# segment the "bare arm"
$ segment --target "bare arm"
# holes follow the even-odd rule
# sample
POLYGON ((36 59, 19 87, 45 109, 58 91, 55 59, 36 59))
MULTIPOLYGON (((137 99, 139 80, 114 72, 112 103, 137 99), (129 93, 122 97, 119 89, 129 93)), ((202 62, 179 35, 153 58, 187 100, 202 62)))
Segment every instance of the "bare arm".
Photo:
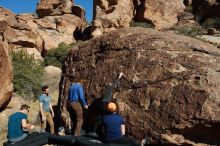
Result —
POLYGON ((121 125, 121 131, 122 135, 125 135, 125 125, 121 125))
POLYGON ((22 128, 24 128, 30 130, 34 129, 34 125, 27 123, 27 120, 26 119, 22 119, 22 128))
POLYGON ((120 79, 123 75, 122 71, 119 75, 119 77, 114 81, 113 81, 112 85, 109 86, 105 89, 104 90, 102 94, 103 94, 103 98, 102 101, 105 101, 110 102, 111 100, 113 90, 117 84, 118 84, 120 79))

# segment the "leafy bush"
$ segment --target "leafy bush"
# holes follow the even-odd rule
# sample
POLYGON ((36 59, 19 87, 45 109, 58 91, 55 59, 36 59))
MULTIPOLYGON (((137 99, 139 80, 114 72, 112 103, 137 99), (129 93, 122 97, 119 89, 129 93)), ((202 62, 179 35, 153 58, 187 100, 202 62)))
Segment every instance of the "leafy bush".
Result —
POLYGON ((207 29, 212 28, 220 28, 220 19, 218 18, 207 18, 202 24, 203 27, 207 29))
POLYGON ((41 88, 42 78, 44 67, 42 64, 42 63, 35 61, 33 55, 28 55, 26 51, 22 50, 17 52, 12 52, 12 56, 13 68, 14 74, 13 72, 14 78, 13 82, 14 86, 14 91, 21 96, 26 99, 33 99, 37 97, 41 92, 41 88))
POLYGON ((73 43, 69 45, 68 45, 65 43, 60 43, 57 48, 49 50, 48 51, 45 57, 45 61, 44 59, 45 66, 53 65, 54 66, 61 68, 64 60, 65 60, 65 58, 69 50, 72 46, 76 44, 77 43, 73 43))
POLYGON ((152 23, 148 22, 143 22, 131 21, 130 23, 130 27, 137 27, 150 28, 154 28, 154 25, 152 23))
POLYGON ((186 35, 193 37, 197 37, 195 36, 200 35, 204 34, 204 30, 199 26, 179 26, 181 27, 177 26, 173 28, 174 30, 178 31, 178 33, 186 35))

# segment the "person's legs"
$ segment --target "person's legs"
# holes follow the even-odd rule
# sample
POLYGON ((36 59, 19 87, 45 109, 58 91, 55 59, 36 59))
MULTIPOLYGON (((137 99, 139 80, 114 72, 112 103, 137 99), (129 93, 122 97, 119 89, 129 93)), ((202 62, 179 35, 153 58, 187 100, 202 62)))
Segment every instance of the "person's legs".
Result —
POLYGON ((21 141, 26 138, 28 134, 24 133, 22 136, 15 138, 8 139, 9 142, 14 143, 21 141))
POLYGON ((79 136, 80 134, 81 129, 83 122, 83 111, 80 103, 78 102, 73 102, 71 103, 70 104, 71 108, 75 111, 76 115, 76 127, 74 133, 75 136, 79 136))
POLYGON ((69 125, 65 128, 69 128, 70 129, 66 129, 66 133, 73 134, 74 134, 74 131, 73 130, 75 129, 76 117, 75 119, 76 116, 75 111, 72 109, 71 102, 68 102, 67 105, 67 109, 69 113, 70 123, 67 123, 71 125, 69 125))
POLYGON ((41 129, 45 131, 46 127, 47 119, 46 121, 47 117, 46 116, 46 112, 44 112, 44 114, 45 118, 46 118, 43 122, 42 120, 41 127, 41 129))
POLYGON ((47 113, 47 120, 49 124, 50 128, 50 133, 53 134, 54 134, 54 124, 53 119, 51 113, 47 113))

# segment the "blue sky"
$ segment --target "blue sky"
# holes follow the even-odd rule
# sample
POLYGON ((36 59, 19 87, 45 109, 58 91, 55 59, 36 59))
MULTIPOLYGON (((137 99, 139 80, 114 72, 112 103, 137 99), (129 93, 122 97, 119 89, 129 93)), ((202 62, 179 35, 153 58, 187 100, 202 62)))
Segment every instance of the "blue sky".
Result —
MULTIPOLYGON (((9 9, 15 13, 19 14, 20 13, 35 13, 36 7, 37 4, 39 0, 0 0, 0 6, 4 7, 8 9, 9 9)), ((93 0, 74 0, 74 5, 81 5, 86 11, 86 18, 88 22, 91 22, 92 18, 93 8, 93 0)))

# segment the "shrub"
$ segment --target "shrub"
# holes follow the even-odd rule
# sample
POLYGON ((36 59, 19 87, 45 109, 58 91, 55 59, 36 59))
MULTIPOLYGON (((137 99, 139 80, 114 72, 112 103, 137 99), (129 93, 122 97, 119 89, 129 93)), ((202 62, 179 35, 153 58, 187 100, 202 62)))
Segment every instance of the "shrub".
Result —
POLYGON ((215 17, 216 18, 208 18, 202 23, 202 27, 207 28, 205 29, 214 28, 220 28, 220 19, 215 17))
POLYGON ((197 37, 195 36, 200 35, 204 34, 204 30, 199 26, 179 26, 181 27, 177 26, 173 28, 174 30, 178 31, 178 33, 186 35, 193 37, 197 37))
POLYGON ((29 55, 28 56, 27 51, 22 50, 17 52, 12 52, 12 56, 13 68, 14 74, 13 72, 14 78, 13 82, 14 86, 14 91, 25 99, 36 99, 41 92, 41 88, 42 78, 44 68, 42 64, 42 63, 35 61, 33 55, 29 55))
POLYGON ((61 68, 64 60, 65 60, 65 58, 70 48, 76 44, 77 43, 73 43, 69 45, 68 45, 65 43, 60 43, 57 48, 49 50, 48 51, 46 54, 44 62, 45 64, 45 66, 53 65, 54 66, 61 68))
POLYGON ((140 22, 134 21, 132 20, 129 25, 131 26, 129 27, 137 27, 150 28, 154 28, 154 25, 152 23, 148 22, 140 22))

